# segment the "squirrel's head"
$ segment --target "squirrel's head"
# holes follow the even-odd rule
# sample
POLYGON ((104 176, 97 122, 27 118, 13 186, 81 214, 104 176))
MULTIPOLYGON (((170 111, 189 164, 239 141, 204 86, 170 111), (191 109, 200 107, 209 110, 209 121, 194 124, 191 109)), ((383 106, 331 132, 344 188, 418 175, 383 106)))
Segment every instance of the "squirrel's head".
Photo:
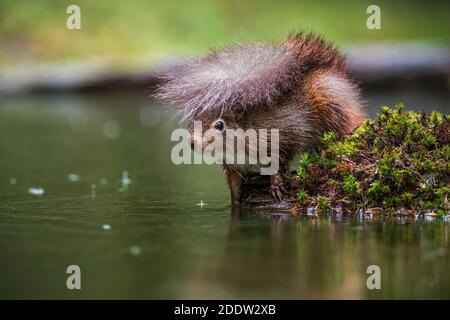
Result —
POLYGON ((312 70, 326 70, 332 68, 344 70, 345 62, 334 48, 312 34, 299 33, 288 37, 284 42, 277 44, 267 44, 257 43, 245 45, 236 44, 220 49, 212 50, 207 54, 197 58, 183 59, 169 64, 158 72, 160 82, 156 96, 161 101, 183 120, 191 121, 191 142, 205 145, 204 133, 210 128, 226 132, 229 129, 249 129, 272 128, 276 124, 283 125, 283 118, 292 116, 281 112, 287 109, 278 107, 295 97, 305 78, 312 70), (201 135, 194 131, 194 121, 201 121, 201 135), (239 118, 241 112, 245 113, 239 118))
POLYGON ((188 120, 188 127, 190 134, 190 142, 193 149, 196 144, 203 149, 210 143, 214 141, 214 132, 221 133, 223 138, 223 142, 226 143, 226 134, 227 130, 232 130, 243 129, 241 124, 239 122, 242 115, 238 113, 232 112, 219 113, 212 110, 203 112, 194 116, 188 120))

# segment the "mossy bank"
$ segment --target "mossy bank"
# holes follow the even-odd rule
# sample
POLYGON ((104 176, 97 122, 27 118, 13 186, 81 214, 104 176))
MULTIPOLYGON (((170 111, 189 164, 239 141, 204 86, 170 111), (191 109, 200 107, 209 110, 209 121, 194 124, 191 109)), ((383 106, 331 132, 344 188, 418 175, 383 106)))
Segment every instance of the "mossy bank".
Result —
POLYGON ((319 151, 304 154, 301 159, 291 185, 292 189, 293 212, 298 215, 308 211, 319 214, 331 211, 346 213, 354 213, 360 211, 371 214, 418 214, 447 215, 450 211, 450 204, 448 198, 450 191, 450 115, 444 115, 434 111, 430 114, 403 111, 403 105, 399 104, 393 109, 384 106, 375 120, 366 120, 351 136, 339 137, 335 132, 328 132, 322 137, 323 148, 319 151))

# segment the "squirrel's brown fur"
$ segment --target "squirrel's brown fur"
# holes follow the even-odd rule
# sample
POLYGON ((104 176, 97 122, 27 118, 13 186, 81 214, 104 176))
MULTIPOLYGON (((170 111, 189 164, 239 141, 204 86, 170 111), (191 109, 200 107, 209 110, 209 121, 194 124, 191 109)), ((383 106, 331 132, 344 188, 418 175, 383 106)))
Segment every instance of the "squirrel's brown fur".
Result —
MULTIPOLYGON (((360 124, 364 116, 358 87, 349 75, 344 57, 339 54, 335 48, 312 34, 299 33, 291 36, 281 44, 275 45, 258 44, 248 45, 234 45, 218 50, 212 51, 204 57, 188 60, 169 66, 161 75, 162 83, 158 90, 157 97, 177 110, 184 119, 202 121, 205 130, 210 128, 216 119, 223 119, 227 128, 258 129, 278 129, 280 134, 279 149, 280 172, 272 176, 271 192, 275 198, 282 199, 283 182, 281 172, 296 155, 319 145, 321 136, 328 131, 336 131, 341 134, 349 133, 360 124)), ((240 187, 246 176, 247 167, 236 165, 224 165, 233 203, 237 205, 240 201, 240 187)))

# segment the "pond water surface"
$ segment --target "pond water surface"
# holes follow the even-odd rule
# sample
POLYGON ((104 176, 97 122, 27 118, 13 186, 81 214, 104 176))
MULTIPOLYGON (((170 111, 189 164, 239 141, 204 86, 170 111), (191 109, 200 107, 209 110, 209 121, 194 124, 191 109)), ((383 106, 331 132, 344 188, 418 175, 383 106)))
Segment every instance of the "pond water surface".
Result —
MULTIPOLYGON (((177 166, 171 163, 170 152, 174 143, 170 141, 170 134, 177 125, 148 100, 134 100, 124 97, 61 96, 50 98, 3 99, 0 103, 0 298, 66 298, 205 299, 252 298, 256 299, 353 298, 450 298, 450 254, 449 223, 442 220, 374 219, 353 217, 293 218, 279 212, 230 214, 229 197, 220 167, 205 165, 177 166), (81 269, 81 290, 68 290, 66 286, 66 267, 77 264, 81 269), (378 265, 381 271, 381 290, 369 290, 366 285, 368 265, 378 265)), ((445 98, 443 104, 435 104, 433 108, 448 112, 445 98)))

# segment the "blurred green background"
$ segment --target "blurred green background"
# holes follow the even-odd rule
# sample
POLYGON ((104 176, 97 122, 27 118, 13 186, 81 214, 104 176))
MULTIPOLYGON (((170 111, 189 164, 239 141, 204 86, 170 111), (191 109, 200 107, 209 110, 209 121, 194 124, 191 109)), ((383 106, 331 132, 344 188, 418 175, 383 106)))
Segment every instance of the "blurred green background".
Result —
POLYGON ((234 41, 278 41, 290 32, 302 29, 315 31, 343 46, 350 43, 385 41, 425 41, 434 44, 448 45, 450 41, 448 22, 450 17, 448 1, 385 1, 277 0, 235 0, 145 1, 141 0, 113 1, 99 0, 60 1, 44 0, 30 1, 0 0, 0 64, 14 64, 26 62, 37 62, 62 61, 95 57, 118 64, 126 64, 143 60, 154 63, 170 55, 190 54, 212 46, 218 46, 234 41), (81 30, 67 30, 66 25, 66 7, 75 3, 81 7, 81 30), (381 30, 366 29, 367 7, 372 4, 380 5, 382 26, 381 30))

